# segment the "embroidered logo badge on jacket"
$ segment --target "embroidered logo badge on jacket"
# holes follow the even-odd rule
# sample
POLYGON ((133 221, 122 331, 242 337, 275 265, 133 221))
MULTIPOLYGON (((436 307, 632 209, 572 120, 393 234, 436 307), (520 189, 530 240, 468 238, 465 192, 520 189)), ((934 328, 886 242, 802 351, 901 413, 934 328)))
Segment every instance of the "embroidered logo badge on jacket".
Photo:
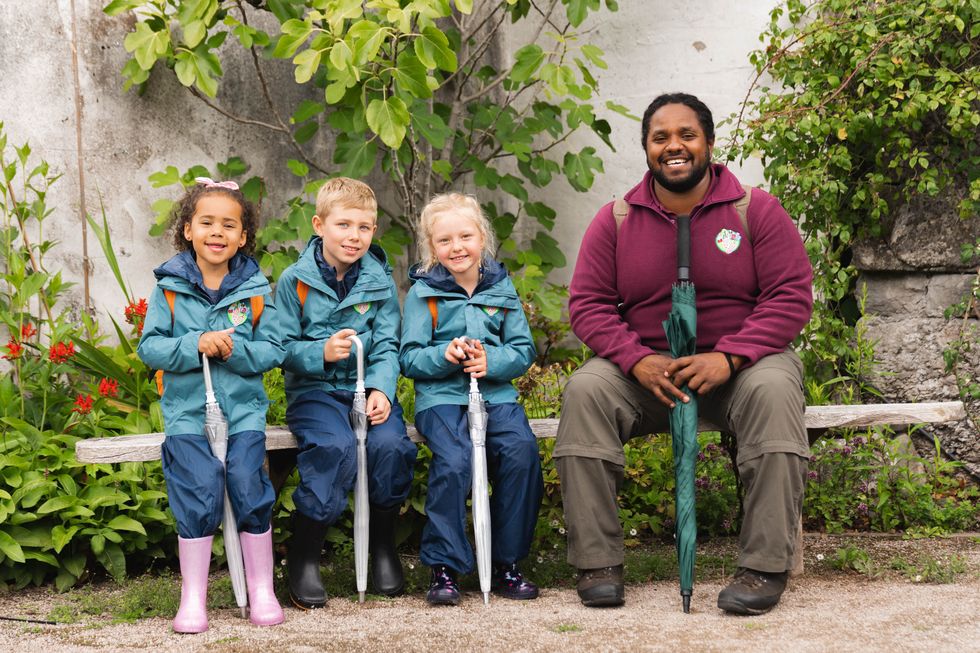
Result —
POLYGON ((227 310, 228 317, 233 326, 237 327, 245 322, 248 316, 248 302, 240 301, 230 305, 227 310))
POLYGON ((492 317, 500 310, 498 307, 490 306, 483 306, 482 309, 488 316, 492 317))
POLYGON ((715 243, 719 250, 726 254, 730 254, 734 252, 739 248, 742 236, 739 232, 728 229, 722 229, 717 235, 715 239, 715 243))
POLYGON ((363 303, 357 304, 353 306, 355 311, 362 315, 366 313, 371 307, 371 302, 367 302, 363 303))

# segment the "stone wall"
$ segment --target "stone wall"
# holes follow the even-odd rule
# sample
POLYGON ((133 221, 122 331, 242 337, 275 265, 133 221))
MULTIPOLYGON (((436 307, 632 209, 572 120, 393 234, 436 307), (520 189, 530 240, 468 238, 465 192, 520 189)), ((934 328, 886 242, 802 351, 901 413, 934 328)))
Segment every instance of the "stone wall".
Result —
MULTIPOLYGON (((964 323, 963 318, 947 321, 943 314, 946 308, 960 301, 968 293, 980 262, 964 265, 960 260, 960 244, 974 241, 980 232, 980 215, 964 220, 957 216, 955 193, 945 197, 919 199, 895 212, 888 239, 859 243, 854 249, 856 266, 861 272, 859 284, 868 290, 863 322, 869 339, 875 342, 875 355, 880 363, 867 380, 882 392, 886 400, 895 402, 953 400, 959 398, 955 378, 945 372, 943 353, 963 332, 975 340, 980 332, 980 316, 975 314, 964 323)), ((959 423, 931 427, 920 432, 916 439, 921 450, 932 446, 931 437, 937 435, 946 453, 964 463, 974 476, 980 479, 980 437, 976 424, 968 419, 959 423)), ((980 341, 976 341, 961 364, 961 373, 980 380, 980 341)), ((980 414, 980 402, 969 402, 967 408, 974 418, 980 414)))

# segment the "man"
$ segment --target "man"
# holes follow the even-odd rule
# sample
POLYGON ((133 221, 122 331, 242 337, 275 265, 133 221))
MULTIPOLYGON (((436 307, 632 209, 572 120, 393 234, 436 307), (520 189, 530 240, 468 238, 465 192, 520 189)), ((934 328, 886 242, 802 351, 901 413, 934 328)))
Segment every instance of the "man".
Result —
POLYGON ((669 430, 668 411, 677 402, 690 401, 680 389, 685 384, 698 395, 700 414, 738 438, 737 468, 746 491, 737 570, 733 581, 719 594, 718 607, 739 614, 761 614, 778 603, 794 559, 809 453, 803 415, 805 406, 800 359, 787 348, 808 321, 812 310, 812 271, 799 233, 775 197, 753 188, 744 224, 735 205, 747 193, 726 166, 711 163, 714 127, 710 110, 694 96, 680 93, 658 96, 648 107, 642 120, 642 141, 649 169, 640 183, 624 195, 630 210, 619 225, 611 203, 601 209, 585 234, 572 280, 569 307, 573 332, 596 353, 567 383, 554 455, 561 482, 568 539, 568 561, 579 569, 578 594, 586 606, 616 606, 624 603, 622 526, 617 516, 617 494, 623 479, 623 444, 631 438, 669 430), (672 282, 676 279, 676 216, 691 215, 691 277, 697 292, 697 354, 671 359, 662 323, 670 310, 672 282))

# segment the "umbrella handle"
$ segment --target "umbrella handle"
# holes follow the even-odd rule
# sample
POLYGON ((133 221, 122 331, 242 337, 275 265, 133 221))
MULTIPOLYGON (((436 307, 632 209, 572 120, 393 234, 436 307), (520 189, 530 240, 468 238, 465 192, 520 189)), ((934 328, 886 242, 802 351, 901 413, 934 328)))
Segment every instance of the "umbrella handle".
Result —
POLYGON ((214 394, 208 359, 207 355, 202 353, 201 357, 205 384, 206 396, 206 401, 209 403, 216 403, 216 399, 214 394))
MULTIPOLYGON (((470 377, 470 388, 469 390, 470 394, 479 393, 479 388, 477 380, 472 374, 470 377)), ((461 339, 464 345, 469 344, 472 339, 466 336, 462 336, 461 339)))
POLYGON ((688 281, 690 277, 690 216, 686 214, 677 215, 676 221, 677 227, 677 254, 678 276, 678 281, 688 281))
POLYGON ((364 379, 365 375, 364 368, 364 350, 362 340, 356 335, 351 335, 348 338, 356 348, 357 375, 356 388, 356 392, 365 392, 365 384, 364 379))

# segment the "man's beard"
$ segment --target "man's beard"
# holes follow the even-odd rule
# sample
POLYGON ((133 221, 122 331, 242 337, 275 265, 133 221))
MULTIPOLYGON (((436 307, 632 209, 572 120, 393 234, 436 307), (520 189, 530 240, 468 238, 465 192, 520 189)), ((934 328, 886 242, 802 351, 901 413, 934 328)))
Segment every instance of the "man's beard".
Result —
POLYGON ((654 169, 653 165, 648 165, 655 180, 658 184, 667 190, 674 193, 684 193, 691 190, 701 182, 708 170, 710 164, 710 160, 705 160, 702 166, 693 169, 688 176, 678 180, 672 180, 667 178, 662 172, 663 166, 658 169, 654 169))

